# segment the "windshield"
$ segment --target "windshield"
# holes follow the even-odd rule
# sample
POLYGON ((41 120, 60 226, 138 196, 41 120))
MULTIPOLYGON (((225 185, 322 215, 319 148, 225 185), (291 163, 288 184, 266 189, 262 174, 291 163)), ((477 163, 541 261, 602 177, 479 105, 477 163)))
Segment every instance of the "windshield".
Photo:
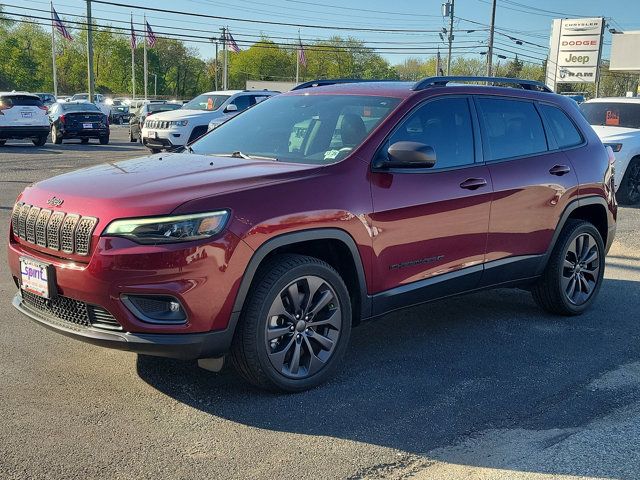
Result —
POLYGON ((227 95, 204 94, 197 97, 185 104, 183 108, 187 109, 209 111, 213 111, 217 109, 231 96, 227 95))
POLYGON ((89 103, 79 103, 75 104, 71 103, 60 104, 64 112, 100 112, 99 108, 93 104, 89 103))
POLYGON ((207 154, 230 154, 238 151, 248 156, 272 157, 282 161, 315 164, 327 164, 336 162, 344 158, 354 149, 361 144, 368 135, 399 103, 400 99, 373 96, 338 95, 294 95, 274 97, 251 108, 216 128, 191 146, 194 153, 207 154))
POLYGON ((591 103, 584 103, 579 106, 587 120, 591 125, 625 127, 629 128, 640 129, 640 103, 600 102, 595 102, 591 103))
POLYGON ((176 104, 150 104, 147 106, 149 113, 155 113, 174 110, 180 109, 183 106, 176 104))

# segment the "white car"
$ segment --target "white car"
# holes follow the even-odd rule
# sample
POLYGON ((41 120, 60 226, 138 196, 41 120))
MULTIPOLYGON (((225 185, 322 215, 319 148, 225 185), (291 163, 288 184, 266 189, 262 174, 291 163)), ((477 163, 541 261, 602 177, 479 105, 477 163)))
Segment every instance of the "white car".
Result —
MULTIPOLYGON (((107 102, 107 98, 100 94, 94 94, 94 100, 93 102, 101 111, 104 114, 108 117, 111 115, 111 106, 107 102)), ((71 101, 89 101, 89 93, 79 93, 72 96, 71 101)))
POLYGON ((271 96, 279 94, 278 92, 259 90, 244 91, 236 90, 209 92, 200 95, 184 105, 181 109, 155 114, 145 122, 142 131, 142 143, 155 153, 164 149, 169 150, 186 145, 207 132, 210 122, 228 118, 271 96))
POLYGON ((640 98, 620 98, 600 98, 588 101, 580 105, 582 112, 604 144, 612 148, 615 158, 615 179, 616 197, 621 204, 640 204, 640 98))
POLYGON ((35 146, 42 146, 46 143, 50 128, 49 118, 47 114, 47 108, 42 101, 37 95, 24 92, 0 92, 0 146, 4 145, 8 139, 31 139, 35 146))

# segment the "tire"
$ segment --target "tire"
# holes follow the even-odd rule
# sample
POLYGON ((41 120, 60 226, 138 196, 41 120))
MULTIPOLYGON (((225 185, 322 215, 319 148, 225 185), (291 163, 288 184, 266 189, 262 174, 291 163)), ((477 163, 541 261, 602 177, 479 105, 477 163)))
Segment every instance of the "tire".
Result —
POLYGON ((55 125, 53 126, 52 127, 51 132, 52 142, 57 145, 58 145, 62 144, 63 138, 63 137, 58 130, 58 129, 55 125))
POLYGON ((276 255, 259 269, 248 295, 235 334, 231 350, 231 362, 242 377, 253 385, 267 390, 293 392, 307 390, 324 382, 332 376, 341 365, 349 341, 352 319, 349 293, 339 273, 325 262, 316 258, 294 254, 276 255), (305 317, 305 311, 311 315, 305 317), (296 296, 297 302, 291 300, 296 296))
POLYGON ((40 137, 39 137, 32 139, 33 144, 38 147, 41 147, 45 145, 47 140, 47 136, 42 136, 40 137))
POLYGON ((4 146, 6 142, 6 140, 0 140, 0 146, 4 146))
POLYGON ((109 142, 109 136, 104 136, 106 137, 99 137, 99 141, 100 145, 107 145, 109 142))
POLYGON ((81 140, 81 144, 87 144, 89 143, 89 139, 87 138, 82 138, 81 140))
POLYGON ((640 158, 637 157, 632 159, 628 165, 616 196, 619 203, 625 205, 635 205, 640 203, 640 158))
POLYGON ((131 143, 136 143, 138 141, 136 137, 135 139, 131 132, 131 129, 130 131, 130 139, 129 139, 131 143))
POLYGON ((152 155, 153 154, 157 154, 161 152, 162 151, 161 149, 153 148, 149 148, 149 149, 152 155))
POLYGON ((586 221, 572 219, 567 221, 554 247, 542 276, 534 286, 532 290, 532 294, 535 301, 541 308, 551 313, 568 316, 579 315, 589 308, 597 296, 603 280, 605 265, 605 248, 601 235, 594 225, 586 221), (584 238, 589 240, 585 247, 584 238), (594 251, 597 257, 593 259, 594 251))

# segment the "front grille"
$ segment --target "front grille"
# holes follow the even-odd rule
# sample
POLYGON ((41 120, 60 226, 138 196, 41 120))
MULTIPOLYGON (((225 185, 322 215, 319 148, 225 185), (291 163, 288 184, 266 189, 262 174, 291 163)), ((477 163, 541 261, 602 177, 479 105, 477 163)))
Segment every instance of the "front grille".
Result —
POLYGON ((145 122, 145 128, 162 129, 167 129, 171 126, 169 121, 149 120, 145 122))
POLYGON ((88 304, 87 303, 62 296, 58 296, 50 300, 44 298, 26 291, 22 291, 23 306, 49 319, 59 320, 65 326, 78 329, 92 327, 104 328, 114 330, 122 330, 122 328, 115 318, 107 311, 101 307, 88 304))
POLYGON ((46 248, 70 254, 76 254, 84 256, 89 255, 92 235, 99 219, 92 217, 81 217, 80 215, 58 211, 54 212, 21 202, 15 205, 12 214, 12 223, 14 234, 27 242, 46 248))

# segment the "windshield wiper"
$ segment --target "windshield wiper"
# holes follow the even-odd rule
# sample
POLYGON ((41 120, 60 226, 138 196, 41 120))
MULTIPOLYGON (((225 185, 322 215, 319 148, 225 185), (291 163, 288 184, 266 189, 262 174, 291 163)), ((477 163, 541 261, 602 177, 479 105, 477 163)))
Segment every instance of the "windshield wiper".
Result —
POLYGON ((231 153, 213 153, 208 155, 212 156, 216 156, 236 158, 256 160, 261 160, 278 161, 278 158, 274 157, 256 155, 252 155, 246 154, 240 151, 235 151, 231 153))

